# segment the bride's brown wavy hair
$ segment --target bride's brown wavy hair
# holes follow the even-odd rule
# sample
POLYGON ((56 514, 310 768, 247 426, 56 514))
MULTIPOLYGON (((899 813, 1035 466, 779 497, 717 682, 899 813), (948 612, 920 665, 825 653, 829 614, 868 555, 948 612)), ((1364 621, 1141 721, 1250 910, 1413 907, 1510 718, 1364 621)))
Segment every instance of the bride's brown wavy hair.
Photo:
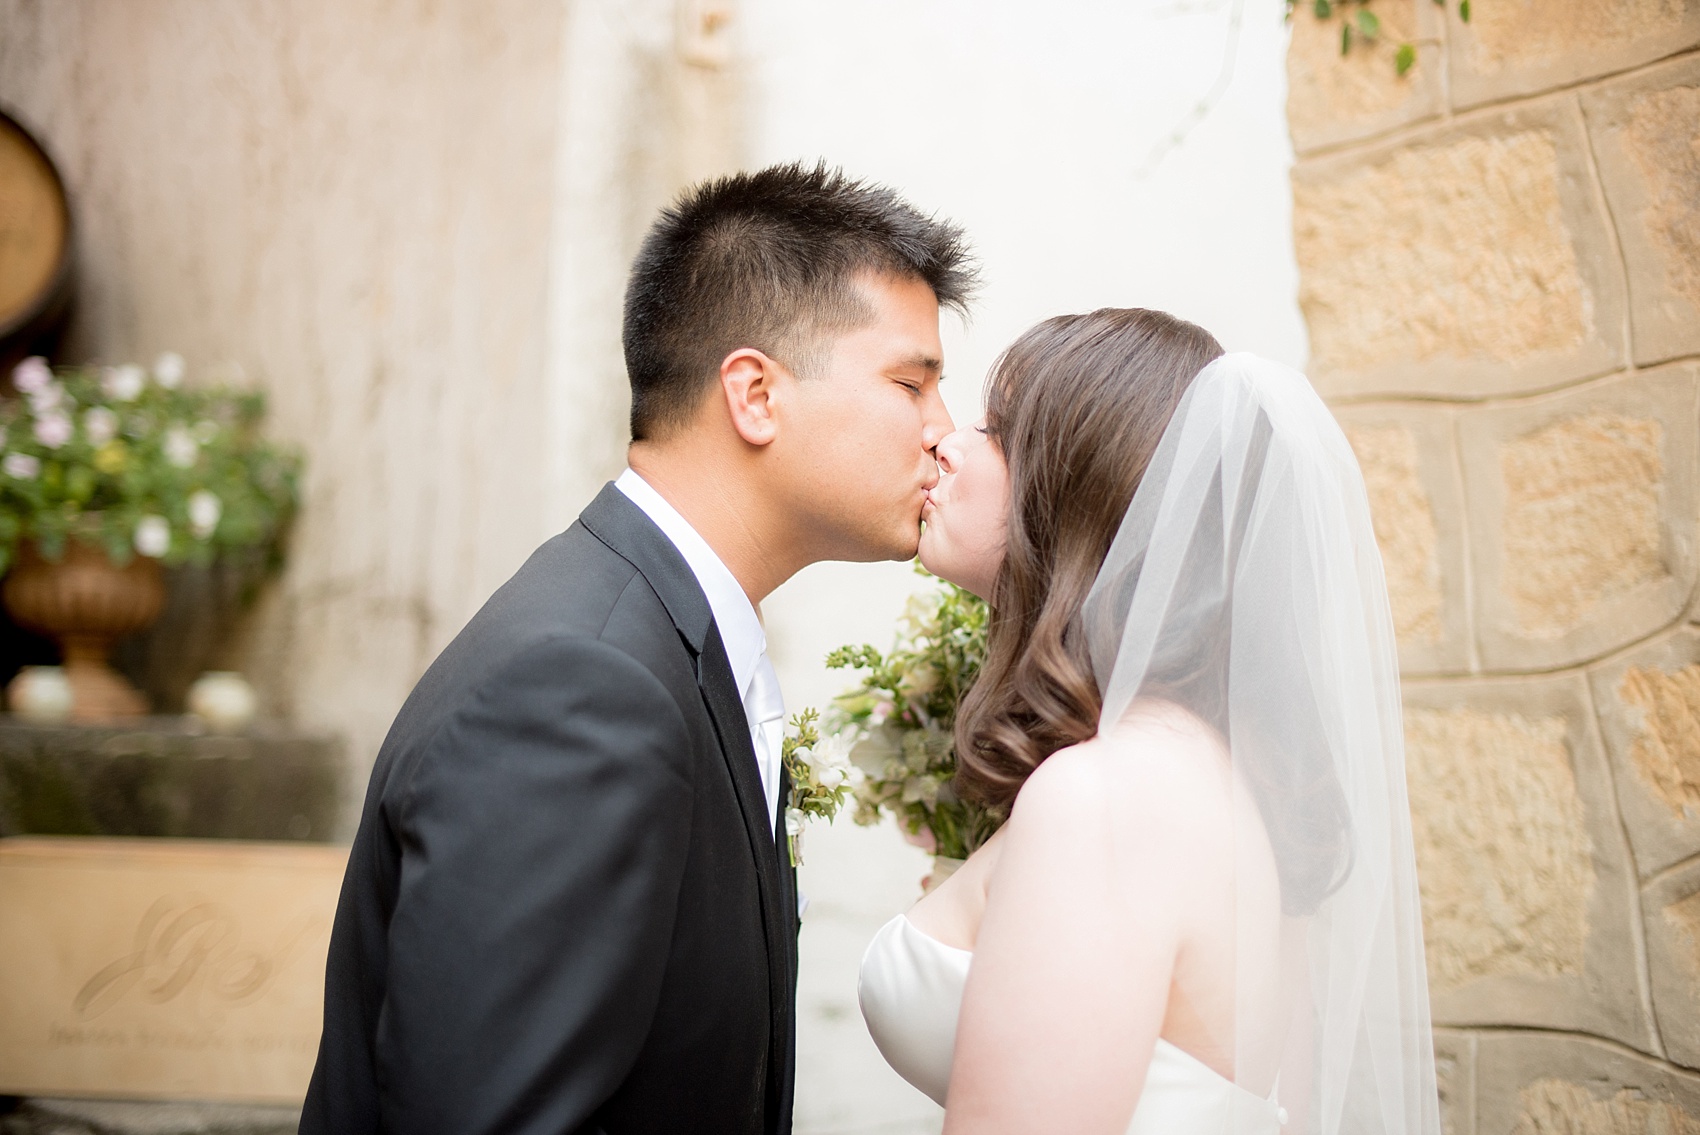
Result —
POLYGON ((988 377, 986 427, 1002 451, 1009 470, 1010 496, 1006 553, 990 597, 987 655, 977 681, 964 697, 955 726, 958 792, 993 807, 1006 810, 1029 774, 1053 752, 1094 736, 1101 700, 1083 635, 1081 608, 1161 437, 1192 379, 1224 350, 1206 330, 1162 312, 1144 309, 1102 309, 1043 321, 1022 335, 999 358, 988 377))

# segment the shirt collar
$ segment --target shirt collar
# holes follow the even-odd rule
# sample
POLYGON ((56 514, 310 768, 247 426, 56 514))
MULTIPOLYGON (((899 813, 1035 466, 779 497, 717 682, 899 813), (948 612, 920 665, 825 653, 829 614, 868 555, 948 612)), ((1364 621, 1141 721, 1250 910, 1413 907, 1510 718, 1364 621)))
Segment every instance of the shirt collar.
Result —
POLYGON ((614 484, 653 521, 685 560, 707 598, 722 639, 740 697, 747 695, 759 660, 766 651, 765 633, 760 620, 746 593, 722 560, 682 515, 635 471, 627 467, 614 484))

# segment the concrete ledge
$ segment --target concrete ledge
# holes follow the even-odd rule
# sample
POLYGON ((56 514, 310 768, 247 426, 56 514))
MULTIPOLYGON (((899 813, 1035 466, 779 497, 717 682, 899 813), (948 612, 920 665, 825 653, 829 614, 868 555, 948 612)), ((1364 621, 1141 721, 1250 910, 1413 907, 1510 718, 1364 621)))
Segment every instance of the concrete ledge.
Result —
POLYGON ((0 835, 80 835, 326 841, 335 835, 345 778, 341 748, 335 740, 264 725, 236 735, 210 734, 186 718, 152 718, 121 727, 39 726, 0 717, 0 835))
POLYGON ((37 1098, 20 1101, 9 1114, 0 1115, 0 1135, 294 1135, 299 1125, 299 1110, 285 1107, 220 1103, 91 1101, 37 1098))

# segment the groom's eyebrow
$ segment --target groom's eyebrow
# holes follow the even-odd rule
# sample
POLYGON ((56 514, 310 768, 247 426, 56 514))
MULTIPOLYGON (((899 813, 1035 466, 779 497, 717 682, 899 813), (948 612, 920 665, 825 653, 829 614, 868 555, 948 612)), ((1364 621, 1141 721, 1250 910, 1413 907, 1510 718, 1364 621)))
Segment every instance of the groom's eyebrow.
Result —
POLYGON ((942 360, 930 355, 918 353, 901 360, 897 364, 899 368, 913 368, 936 372, 941 372, 939 376, 942 380, 942 360))

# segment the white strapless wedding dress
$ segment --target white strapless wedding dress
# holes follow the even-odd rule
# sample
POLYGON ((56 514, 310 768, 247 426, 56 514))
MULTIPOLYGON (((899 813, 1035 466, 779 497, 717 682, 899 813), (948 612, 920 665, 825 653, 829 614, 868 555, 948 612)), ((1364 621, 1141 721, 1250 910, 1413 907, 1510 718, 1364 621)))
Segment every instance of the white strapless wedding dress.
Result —
MULTIPOLYGON (((903 914, 880 929, 863 956, 858 987, 860 1005, 870 1033, 887 1062, 909 1082, 943 1106, 946 1102, 959 1008, 973 953, 941 943, 919 931, 903 914)), ((1278 1135, 1286 1116, 1275 1100, 1255 1096, 1172 1044, 1159 1039, 1126 1135, 1278 1135)))

